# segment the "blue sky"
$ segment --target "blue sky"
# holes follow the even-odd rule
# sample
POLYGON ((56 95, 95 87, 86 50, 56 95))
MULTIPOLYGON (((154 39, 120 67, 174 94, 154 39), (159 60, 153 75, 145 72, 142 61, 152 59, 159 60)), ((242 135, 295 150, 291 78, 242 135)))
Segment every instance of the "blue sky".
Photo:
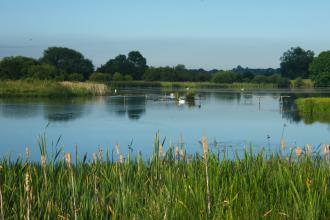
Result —
POLYGON ((292 46, 299 46, 317 52, 330 49, 330 1, 326 0, 204 0, 65 0, 0 0, 0 57, 15 55, 22 55, 36 57, 41 57, 43 49, 49 46, 63 46, 76 49, 92 60, 96 67, 119 54, 125 54, 132 50, 138 50, 148 59, 148 64, 154 66, 184 64, 190 68, 200 68, 211 69, 216 68, 229 69, 239 65, 253 67, 279 67, 279 59, 283 52, 292 46))

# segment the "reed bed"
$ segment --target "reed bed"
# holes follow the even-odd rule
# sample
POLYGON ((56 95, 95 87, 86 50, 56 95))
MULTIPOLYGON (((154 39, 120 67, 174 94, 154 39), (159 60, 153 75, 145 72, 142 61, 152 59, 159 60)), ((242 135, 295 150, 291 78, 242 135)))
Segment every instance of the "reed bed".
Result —
POLYGON ((319 122, 330 123, 330 98, 328 97, 312 97, 310 98, 300 98, 296 100, 296 104, 300 115, 304 120, 305 123, 312 123, 317 121, 319 122))
POLYGON ((67 82, 45 81, 41 81, 37 80, 31 81, 17 80, 19 81, 0 81, 0 97, 37 97, 58 98, 85 96, 89 96, 106 95, 108 92, 107 86, 103 84, 96 83, 78 82, 67 82))
POLYGON ((253 154, 251 149, 245 151, 244 156, 229 160, 219 152, 210 151, 206 137, 202 139, 202 150, 203 154, 187 155, 184 146, 170 146, 166 149, 157 134, 154 144, 154 150, 149 160, 143 160, 140 154, 133 158, 131 154, 123 155, 118 144, 113 152, 105 151, 100 147, 98 152, 94 153, 90 162, 85 155, 81 160, 72 158, 70 152, 56 151, 49 155, 46 151, 45 140, 40 140, 41 163, 31 162, 29 158, 29 147, 24 158, 13 161, 5 158, 0 161, 0 206, 2 219, 263 219, 330 219, 330 163, 329 159, 330 146, 324 146, 321 150, 314 152, 311 146, 292 149, 291 154, 286 156, 279 154, 266 156, 263 152, 253 154))

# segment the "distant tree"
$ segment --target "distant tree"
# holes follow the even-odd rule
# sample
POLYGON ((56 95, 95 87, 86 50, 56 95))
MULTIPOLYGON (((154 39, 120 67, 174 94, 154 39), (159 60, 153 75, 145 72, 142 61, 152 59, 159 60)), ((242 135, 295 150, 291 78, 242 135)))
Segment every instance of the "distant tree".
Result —
POLYGON ((27 77, 29 67, 33 66, 38 64, 38 61, 32 58, 20 56, 15 56, 17 57, 7 57, 3 58, 0 62, 0 79, 4 79, 17 80, 22 78, 27 77))
POLYGON ((212 77, 212 81, 216 83, 227 83, 240 82, 242 79, 241 75, 238 73, 231 71, 219 71, 219 72, 214 74, 212 77))
POLYGON ((130 75, 125 75, 123 78, 124 81, 132 81, 133 79, 134 78, 130 75))
POLYGON ((245 71, 242 75, 243 79, 247 80, 245 81, 249 81, 254 80, 252 79, 256 76, 250 71, 245 71))
POLYGON ((310 67, 309 69, 311 73, 312 79, 314 82, 315 86, 321 87, 330 86, 330 79, 329 81, 330 75, 330 51, 323 51, 325 52, 321 52, 318 57, 316 57, 310 65, 310 67))
POLYGON ((121 73, 117 72, 112 76, 112 80, 115 81, 123 81, 123 75, 121 73))
POLYGON ((290 79, 289 79, 285 77, 281 77, 280 79, 279 77, 277 84, 279 88, 289 88, 291 85, 290 79))
POLYGON ((70 81, 79 82, 79 81, 83 81, 84 79, 83 75, 78 73, 72 73, 68 75, 67 79, 70 81))
POLYGON ((126 55, 119 55, 114 58, 115 59, 110 59, 107 63, 103 65, 99 68, 98 67, 97 72, 108 73, 112 74, 112 75, 117 72, 124 74, 129 74, 131 71, 131 65, 128 61, 126 55))
POLYGON ((81 74, 82 75, 84 79, 88 79, 89 75, 94 71, 94 67, 92 63, 89 59, 85 59, 83 55, 79 52, 76 51, 72 49, 61 47, 49 47, 49 48, 45 50, 43 56, 40 60, 40 61, 54 66, 64 71, 68 74, 75 73, 81 74))
POLYGON ((293 46, 290 50, 286 51, 280 59, 281 63, 280 62, 282 76, 285 77, 292 79, 299 77, 307 78, 309 74, 309 65, 313 60, 314 56, 314 52, 310 50, 305 51, 305 50, 299 47, 295 47, 294 49, 293 46))
POLYGON ((145 71, 146 71, 147 67, 147 63, 146 58, 143 57, 139 51, 133 51, 129 52, 127 60, 131 65, 132 67, 131 71, 132 71, 130 75, 134 78, 132 79, 138 80, 142 79, 142 76, 145 71))
POLYGON ((112 78, 110 74, 104 73, 100 73, 96 72, 96 73, 91 74, 89 78, 90 81, 101 82, 107 82, 111 81, 112 78))
POLYGON ((39 64, 37 65, 33 65, 28 68, 27 72, 27 76, 34 79, 46 80, 55 79, 61 76, 63 73, 62 71, 51 65, 47 64, 39 64))
POLYGON ((264 75, 258 75, 256 76, 255 76, 252 82, 255 83, 261 84, 262 83, 268 83, 268 77, 264 75))

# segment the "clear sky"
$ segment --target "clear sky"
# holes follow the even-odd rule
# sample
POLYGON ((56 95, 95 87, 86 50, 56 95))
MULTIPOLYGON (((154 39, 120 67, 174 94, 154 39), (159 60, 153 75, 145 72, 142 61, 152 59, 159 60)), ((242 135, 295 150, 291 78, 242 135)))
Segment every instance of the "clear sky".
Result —
POLYGON ((317 52, 330 49, 330 0, 324 0, 55 0, 0 0, 0 57, 15 55, 24 55, 38 58, 42 55, 42 51, 49 46, 63 46, 76 49, 92 60, 96 67, 119 54, 126 54, 131 50, 138 50, 148 59, 148 65, 154 66, 184 64, 190 68, 200 68, 211 69, 215 68, 229 69, 239 65, 253 67, 279 67, 279 59, 283 52, 293 46, 299 46, 317 52))

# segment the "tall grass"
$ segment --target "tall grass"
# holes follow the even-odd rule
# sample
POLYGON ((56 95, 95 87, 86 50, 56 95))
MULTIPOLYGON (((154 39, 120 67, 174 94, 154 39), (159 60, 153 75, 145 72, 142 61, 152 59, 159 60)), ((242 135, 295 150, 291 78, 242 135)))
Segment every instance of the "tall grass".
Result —
POLYGON ((48 81, 27 81, 19 80, 17 81, 0 81, 0 97, 46 97, 51 98, 64 97, 87 96, 99 95, 103 95, 107 94, 108 90, 106 85, 102 84, 94 83, 62 82, 48 81))
MULTIPOLYGON (((5 158, 0 161, 0 185, 3 208, 2 213, 5 219, 189 219, 260 219, 264 217, 270 219, 330 219, 330 175, 329 146, 325 146, 324 151, 314 152, 301 147, 301 153, 296 155, 294 150, 286 158, 279 155, 266 156, 262 151, 258 154, 252 154, 252 149, 245 151, 244 157, 231 160, 221 157, 219 152, 211 152, 208 146, 206 137, 202 142, 203 155, 186 155, 183 146, 165 148, 157 135, 154 144, 154 152, 149 160, 143 160, 140 155, 134 158, 129 155, 123 156, 117 144, 115 154, 104 153, 101 147, 98 153, 93 153, 93 161, 88 161, 86 157, 73 163, 70 152, 58 153, 51 157, 48 155, 46 164, 32 162, 27 158, 14 161, 5 158)), ((40 150, 42 156, 44 148, 40 150)))

